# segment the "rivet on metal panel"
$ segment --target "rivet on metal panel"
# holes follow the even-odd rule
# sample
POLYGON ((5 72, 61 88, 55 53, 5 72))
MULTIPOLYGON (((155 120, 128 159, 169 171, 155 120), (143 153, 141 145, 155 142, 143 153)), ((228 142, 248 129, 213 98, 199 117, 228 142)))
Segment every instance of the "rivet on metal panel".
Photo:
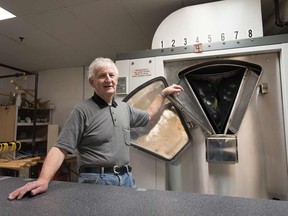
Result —
POLYGON ((267 83, 263 83, 258 86, 260 87, 259 92, 262 94, 267 94, 269 92, 268 89, 268 84, 267 83))

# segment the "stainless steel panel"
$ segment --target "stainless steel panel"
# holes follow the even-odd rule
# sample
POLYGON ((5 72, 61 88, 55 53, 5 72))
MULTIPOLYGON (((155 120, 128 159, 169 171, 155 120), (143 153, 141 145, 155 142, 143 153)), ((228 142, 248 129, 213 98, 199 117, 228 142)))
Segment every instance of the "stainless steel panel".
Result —
POLYGON ((253 70, 249 68, 245 73, 244 77, 242 81, 241 87, 234 105, 233 108, 233 112, 232 110, 231 115, 228 121, 227 127, 224 133, 226 134, 228 130, 236 134, 240 127, 242 120, 250 101, 251 101, 251 97, 257 87, 258 82, 259 78, 260 75, 257 75, 253 70))
POLYGON ((206 160, 206 140, 207 136, 200 127, 193 127, 190 131, 193 138, 193 143, 189 147, 178 159, 168 166, 168 174, 167 178, 170 191, 174 190, 198 193, 215 194, 233 196, 288 200, 288 183, 285 138, 282 107, 280 74, 278 53, 268 53, 266 54, 260 54, 210 59, 178 61, 173 61, 165 62, 165 76, 169 84, 178 83, 178 72, 185 68, 196 64, 214 60, 225 59, 238 60, 245 61, 260 65, 263 71, 258 83, 255 87, 256 90, 253 95, 241 121, 235 119, 239 124, 230 123, 232 128, 238 128, 237 139, 238 163, 211 163, 206 160), (264 94, 259 86, 264 86, 270 90, 264 94))
POLYGON ((230 135, 213 135, 215 136, 211 136, 207 137, 206 142, 206 160, 209 162, 222 162, 220 163, 226 162, 233 163, 238 162, 237 138, 236 136, 230 135))
POLYGON ((191 88, 191 87, 186 79, 181 79, 178 84, 182 86, 184 90, 185 91, 177 96, 169 98, 171 101, 175 103, 175 105, 179 104, 179 109, 181 109, 188 118, 189 119, 198 125, 208 134, 214 134, 215 132, 200 104, 191 88))

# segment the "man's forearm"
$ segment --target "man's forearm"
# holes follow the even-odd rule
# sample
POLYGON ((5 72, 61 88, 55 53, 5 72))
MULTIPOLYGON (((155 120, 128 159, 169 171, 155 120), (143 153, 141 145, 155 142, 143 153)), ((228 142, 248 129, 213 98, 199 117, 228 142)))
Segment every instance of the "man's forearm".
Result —
POLYGON ((159 94, 154 100, 151 104, 148 109, 149 117, 150 117, 150 121, 155 119, 157 115, 160 111, 162 106, 165 99, 165 97, 163 95, 159 94))
POLYGON ((163 103, 165 99, 166 95, 173 94, 178 94, 184 90, 181 86, 174 84, 162 90, 162 92, 158 95, 157 96, 151 104, 148 109, 148 111, 150 118, 150 122, 151 120, 153 121, 157 119, 157 115, 159 118, 159 113, 161 110, 163 103))
POLYGON ((43 165, 41 171, 40 175, 38 179, 44 180, 48 182, 50 182, 54 176, 55 174, 62 164, 64 160, 66 153, 66 152, 55 147, 52 147, 46 157, 43 165))

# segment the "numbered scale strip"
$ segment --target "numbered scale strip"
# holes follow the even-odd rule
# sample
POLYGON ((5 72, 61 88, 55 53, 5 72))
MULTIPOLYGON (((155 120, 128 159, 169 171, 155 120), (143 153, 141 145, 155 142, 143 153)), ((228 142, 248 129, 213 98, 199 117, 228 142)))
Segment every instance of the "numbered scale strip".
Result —
POLYGON ((208 51, 222 50, 248 47, 259 46, 271 45, 275 44, 288 43, 288 37, 287 33, 282 35, 277 35, 269 36, 254 38, 236 40, 219 42, 209 43, 195 43, 191 45, 165 48, 161 49, 156 49, 141 51, 126 53, 117 54, 116 58, 117 60, 136 59, 140 58, 160 56, 173 55, 189 53, 196 53, 208 51))
MULTIPOLYGON (((208 34, 206 38, 200 38, 199 36, 193 37, 194 36, 188 37, 184 37, 182 41, 180 40, 172 39, 171 41, 167 41, 161 40, 160 42, 160 46, 161 48, 185 46, 190 45, 202 43, 209 43, 218 42, 220 41, 225 42, 227 38, 227 33, 223 32, 218 35, 216 35, 208 34)), ((233 35, 232 39, 230 38, 228 41, 234 40, 238 40, 239 38, 239 31, 235 30, 237 31, 233 31, 233 35)), ((251 29, 250 28, 247 32, 247 38, 253 38, 253 30, 251 29)), ((229 36, 231 35, 231 33, 228 34, 230 34, 229 36)))

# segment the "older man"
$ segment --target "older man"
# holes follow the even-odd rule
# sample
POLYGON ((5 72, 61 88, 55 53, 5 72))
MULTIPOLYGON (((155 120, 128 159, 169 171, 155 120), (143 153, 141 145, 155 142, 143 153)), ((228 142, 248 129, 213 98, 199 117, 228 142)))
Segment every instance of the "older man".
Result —
POLYGON ((167 94, 178 94, 183 91, 182 87, 174 84, 164 89, 155 99, 150 106, 147 111, 137 109, 123 102, 116 103, 114 96, 117 84, 118 76, 118 70, 113 61, 107 58, 96 58, 89 67, 88 76, 89 83, 94 89, 94 95, 90 98, 76 105, 71 112, 69 117, 62 129, 55 145, 51 149, 47 155, 38 179, 28 183, 10 193, 7 199, 20 199, 28 192, 34 195, 47 191, 49 183, 61 165, 67 153, 72 153, 77 149, 77 159, 80 173, 79 180, 80 183, 91 183, 107 185, 115 185, 131 187, 135 187, 135 182, 131 172, 129 152, 130 138, 130 128, 147 126, 148 122, 154 120, 159 112, 167 94))

